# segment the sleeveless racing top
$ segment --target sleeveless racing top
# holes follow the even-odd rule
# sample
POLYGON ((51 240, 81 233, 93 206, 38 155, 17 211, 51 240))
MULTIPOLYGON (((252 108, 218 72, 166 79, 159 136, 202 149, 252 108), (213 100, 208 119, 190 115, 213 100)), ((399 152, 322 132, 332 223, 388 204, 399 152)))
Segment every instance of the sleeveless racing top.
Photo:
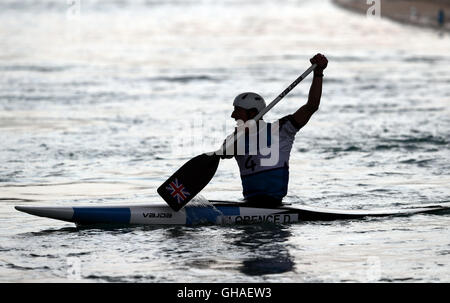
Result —
POLYGON ((250 142, 255 145, 254 141, 249 140, 249 136, 245 136, 245 155, 234 155, 239 167, 243 189, 243 195, 245 199, 255 196, 263 195, 272 197, 280 200, 287 194, 289 177, 289 160, 290 154, 295 137, 300 128, 291 114, 273 123, 266 123, 261 120, 258 129, 261 130, 257 140, 257 149, 250 146, 250 142), (260 135, 266 131, 267 135, 260 135))

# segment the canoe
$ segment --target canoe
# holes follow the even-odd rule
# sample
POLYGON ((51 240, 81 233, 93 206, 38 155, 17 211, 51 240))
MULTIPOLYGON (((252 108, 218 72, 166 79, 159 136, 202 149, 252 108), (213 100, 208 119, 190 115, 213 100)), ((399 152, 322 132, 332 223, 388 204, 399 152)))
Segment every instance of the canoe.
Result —
POLYGON ((186 225, 209 224, 237 224, 270 223, 283 224, 307 221, 323 221, 357 219, 368 217, 403 216, 421 213, 450 213, 450 206, 432 205, 424 207, 408 208, 393 210, 343 210, 323 208, 291 204, 284 204, 278 207, 257 207, 240 202, 214 200, 205 205, 191 204, 177 212, 171 209, 166 203, 156 203, 141 205, 131 205, 113 206, 109 205, 87 206, 15 206, 16 210, 37 216, 45 217, 74 223, 78 226, 102 224, 123 225, 186 225))

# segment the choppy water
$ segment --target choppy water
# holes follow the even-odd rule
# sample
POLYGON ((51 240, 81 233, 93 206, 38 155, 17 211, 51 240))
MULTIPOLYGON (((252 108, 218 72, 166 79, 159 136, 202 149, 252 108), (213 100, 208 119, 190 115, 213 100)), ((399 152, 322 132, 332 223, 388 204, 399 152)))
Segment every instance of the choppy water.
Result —
MULTIPOLYGON (((285 200, 301 204, 350 209, 395 208, 450 201, 450 68, 449 37, 383 20, 370 19, 340 10, 327 1, 82 1, 80 7, 60 1, 19 0, 0 3, 0 195, 0 282, 53 282, 76 281, 101 282, 296 282, 391 281, 450 282, 450 216, 424 215, 342 222, 225 227, 217 226, 154 228, 144 227, 109 230, 76 230, 72 224, 27 215, 13 210, 15 205, 133 204, 160 201, 155 189, 184 162, 201 152, 215 150, 234 124, 230 116, 232 98, 242 91, 257 91, 270 101, 309 66, 308 59, 319 51, 329 58, 320 110, 297 136, 291 157, 289 194, 285 200)), ((201 194, 210 199, 241 199, 241 190, 238 169, 234 160, 222 161, 215 177, 201 194)), ((265 117, 269 121, 293 112, 306 101, 310 78, 298 87, 265 117)))

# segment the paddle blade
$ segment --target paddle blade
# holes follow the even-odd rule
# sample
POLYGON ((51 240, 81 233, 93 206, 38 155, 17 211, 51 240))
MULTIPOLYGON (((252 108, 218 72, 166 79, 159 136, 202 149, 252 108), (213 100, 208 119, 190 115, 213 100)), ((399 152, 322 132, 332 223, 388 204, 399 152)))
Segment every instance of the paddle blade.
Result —
POLYGON ((215 154, 211 155, 202 154, 190 160, 179 169, 166 181, 157 189, 158 194, 165 200, 174 211, 178 211, 200 192, 210 181, 216 172, 220 159, 220 157, 215 154))

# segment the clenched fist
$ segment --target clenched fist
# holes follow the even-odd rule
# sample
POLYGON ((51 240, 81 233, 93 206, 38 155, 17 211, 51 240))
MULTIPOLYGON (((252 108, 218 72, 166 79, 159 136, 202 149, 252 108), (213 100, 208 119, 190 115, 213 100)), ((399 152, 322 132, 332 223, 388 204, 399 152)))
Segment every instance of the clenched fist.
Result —
POLYGON ((317 66, 314 71, 315 74, 322 74, 324 69, 327 67, 328 62, 327 58, 323 55, 319 53, 314 56, 314 57, 310 59, 311 64, 317 64, 317 66))

